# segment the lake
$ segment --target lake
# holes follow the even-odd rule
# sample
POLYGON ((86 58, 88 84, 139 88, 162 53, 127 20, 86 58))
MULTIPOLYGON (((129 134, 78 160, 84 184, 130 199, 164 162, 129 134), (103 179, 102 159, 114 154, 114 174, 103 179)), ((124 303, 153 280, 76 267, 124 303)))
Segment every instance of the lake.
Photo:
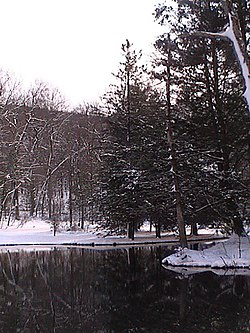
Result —
POLYGON ((26 252, 25 251, 0 253, 0 332, 6 333, 10 332, 37 333, 65 332, 72 333, 78 332, 89 333, 123 333, 142 332, 152 333, 219 332, 250 332, 250 276, 233 276, 217 275, 210 272, 200 273, 185 277, 162 267, 161 259, 171 252, 171 248, 162 246, 120 249, 103 250, 76 248, 55 248, 48 251, 41 250, 26 252))

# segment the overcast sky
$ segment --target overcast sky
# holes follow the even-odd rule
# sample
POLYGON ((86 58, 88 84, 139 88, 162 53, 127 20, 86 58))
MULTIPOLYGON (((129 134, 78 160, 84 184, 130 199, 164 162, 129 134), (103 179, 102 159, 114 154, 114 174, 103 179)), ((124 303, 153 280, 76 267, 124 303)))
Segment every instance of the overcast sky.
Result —
POLYGON ((5 70, 9 70, 22 80, 26 87, 37 79, 48 83, 57 88, 74 104, 94 101, 102 94, 112 78, 111 73, 117 71, 121 53, 121 45, 127 37, 137 49, 142 49, 145 54, 149 53, 149 48, 152 44, 156 35, 163 31, 154 21, 152 13, 157 3, 164 1, 150 0, 0 0, 1 8, 0 30, 1 36, 0 67, 5 70))

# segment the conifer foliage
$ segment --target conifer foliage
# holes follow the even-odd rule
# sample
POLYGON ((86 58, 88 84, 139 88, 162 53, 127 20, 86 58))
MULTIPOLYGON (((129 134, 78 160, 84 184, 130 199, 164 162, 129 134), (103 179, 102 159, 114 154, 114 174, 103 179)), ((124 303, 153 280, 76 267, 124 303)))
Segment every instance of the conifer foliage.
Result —
MULTIPOLYGON (((182 178, 182 187, 184 194, 186 222, 204 221, 223 223, 232 227, 238 233, 242 232, 242 223, 245 218, 247 209, 243 208, 247 200, 247 184, 249 180, 248 161, 249 156, 248 135, 249 119, 247 113, 247 107, 243 97, 244 85, 236 57, 228 40, 211 38, 207 34, 198 32, 208 31, 215 33, 222 30, 227 24, 227 16, 221 1, 187 1, 175 1, 174 7, 160 6, 156 12, 156 16, 162 23, 167 22, 171 24, 170 33, 174 44, 175 58, 171 65, 174 66, 177 79, 178 93, 176 100, 176 118, 180 120, 176 122, 177 135, 180 146, 180 167, 183 173, 182 178), (194 196, 194 192, 200 194, 194 196)), ((249 13, 246 2, 232 2, 232 6, 238 11, 240 23, 244 32, 244 41, 249 40, 249 34, 246 23, 249 19, 249 13)), ((156 45, 164 59, 169 48, 167 37, 163 35, 157 40, 156 45)))
POLYGON ((159 93, 152 87, 144 66, 139 66, 140 55, 133 50, 131 43, 127 41, 122 47, 124 60, 117 75, 119 82, 106 96, 106 105, 109 112, 107 143, 103 158, 104 162, 103 194, 102 201, 104 214, 113 229, 125 230, 128 225, 128 236, 133 239, 135 231, 143 221, 148 220, 157 225, 162 224, 166 217, 166 211, 168 180, 167 172, 169 163, 168 156, 164 103, 159 93))

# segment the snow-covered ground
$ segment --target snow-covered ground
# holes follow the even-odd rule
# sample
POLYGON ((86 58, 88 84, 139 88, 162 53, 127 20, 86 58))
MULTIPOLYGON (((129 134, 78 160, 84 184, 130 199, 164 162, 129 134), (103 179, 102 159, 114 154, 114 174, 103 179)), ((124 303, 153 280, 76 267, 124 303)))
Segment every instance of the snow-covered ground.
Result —
MULTIPOLYGON (((71 230, 66 223, 61 223, 57 228, 55 236, 54 234, 53 225, 48 221, 37 219, 32 219, 24 222, 16 221, 8 226, 3 222, 0 229, 0 246, 3 251, 6 247, 28 246, 32 245, 37 246, 41 245, 45 246, 56 245, 81 245, 85 246, 102 245, 112 245, 133 242, 126 238, 126 236, 107 236, 107 232, 98 230, 97 226, 90 223, 86 225, 84 230, 74 226, 71 230)), ((139 242, 157 241, 161 242, 161 240, 156 240, 153 232, 144 231, 139 234, 139 238, 137 234, 134 243, 139 242)))
MULTIPOLYGON (((66 223, 60 223, 54 237, 53 227, 51 222, 38 219, 33 219, 25 221, 16 221, 7 227, 6 222, 2 223, 0 230, 0 244, 1 248, 11 246, 9 247, 24 245, 68 245, 72 244, 76 245, 119 245, 159 243, 163 242, 174 243, 178 243, 179 237, 173 232, 168 232, 162 233, 162 239, 156 239, 154 231, 149 232, 149 226, 145 225, 139 232, 135 234, 135 240, 133 241, 129 240, 126 236, 109 236, 103 231, 98 230, 97 225, 87 224, 87 222, 84 230, 74 227, 71 231, 66 223)), ((213 238, 218 236, 218 234, 215 230, 207 229, 205 231, 205 239, 213 238)), ((203 232, 199 231, 200 236, 191 237, 193 240, 198 242, 203 236, 203 232)))
POLYGON ((8 226, 3 225, 0 231, 0 245, 24 245, 35 244, 52 244, 75 243, 82 242, 83 240, 87 242, 92 242, 96 240, 97 236, 91 232, 73 231, 68 231, 59 229, 54 237, 53 226, 49 222, 37 219, 33 220, 29 220, 24 223, 16 222, 7 227, 8 226))
POLYGON ((250 268, 250 237, 248 236, 240 237, 236 235, 232 235, 228 240, 218 243, 210 248, 200 251, 191 250, 186 248, 178 250, 177 252, 163 259, 163 264, 179 267, 208 267, 218 269, 222 268, 226 269, 237 268, 246 268, 248 271, 250 268))

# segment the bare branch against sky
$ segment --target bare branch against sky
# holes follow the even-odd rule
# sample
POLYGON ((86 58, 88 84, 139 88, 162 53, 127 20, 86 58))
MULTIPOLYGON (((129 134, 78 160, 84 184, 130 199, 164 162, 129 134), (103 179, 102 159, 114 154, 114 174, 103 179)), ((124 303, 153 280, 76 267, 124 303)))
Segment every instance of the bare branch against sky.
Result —
POLYGON ((152 13, 156 4, 155 0, 99 0, 95 1, 69 0, 2 0, 1 5, 2 14, 0 22, 1 36, 1 43, 0 68, 13 72, 23 81, 26 86, 38 79, 46 82, 58 88, 71 102, 76 104, 84 101, 91 101, 97 99, 104 91, 111 79, 111 72, 115 71, 118 66, 120 54, 120 48, 125 39, 129 38, 136 48, 142 49, 147 53, 156 36, 159 32, 160 27, 155 23, 152 13))

